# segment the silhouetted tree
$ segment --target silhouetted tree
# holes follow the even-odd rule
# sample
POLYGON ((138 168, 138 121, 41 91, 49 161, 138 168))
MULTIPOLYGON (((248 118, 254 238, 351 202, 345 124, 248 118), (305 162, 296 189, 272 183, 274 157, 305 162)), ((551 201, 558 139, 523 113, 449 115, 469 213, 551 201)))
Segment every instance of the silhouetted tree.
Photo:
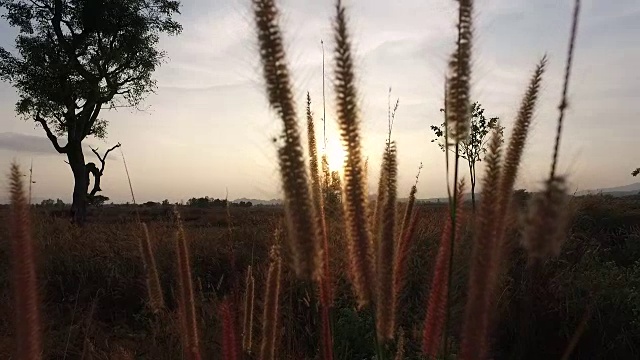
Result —
MULTIPOLYGON (((471 105, 470 113, 471 117, 471 124, 469 134, 467 138, 460 142, 460 152, 459 156, 467 161, 471 186, 472 207, 475 212, 476 162, 481 162, 484 155, 487 151, 486 146, 489 140, 487 136, 493 129, 498 129, 501 133, 505 127, 499 126, 498 117, 494 117, 487 119, 484 115, 484 110, 479 102, 476 102, 471 105)), ((432 125, 431 129, 434 133, 436 137, 432 142, 438 141, 438 146, 445 152, 448 148, 451 152, 451 147, 444 143, 445 135, 445 126, 444 122, 439 126, 432 125)), ((443 108, 440 112, 444 112, 443 108)))
POLYGON ((92 195, 88 194, 88 202, 89 204, 94 206, 99 207, 103 206, 106 202, 110 200, 110 198, 102 195, 92 195))
POLYGON ((85 219, 90 172, 94 176, 101 172, 85 163, 82 142, 88 136, 105 138, 108 121, 99 118, 101 110, 125 106, 137 106, 156 85, 151 75, 164 57, 164 53, 156 49, 160 33, 175 35, 181 31, 181 25, 171 18, 179 11, 179 0, 0 0, 0 5, 9 24, 19 28, 20 33, 16 39, 17 55, 0 47, 0 78, 11 83, 17 88, 20 97, 15 110, 26 119, 32 119, 41 126, 56 150, 66 155, 74 177, 72 213, 75 221, 81 224, 85 219), (58 136, 66 136, 66 145, 59 145, 58 136))

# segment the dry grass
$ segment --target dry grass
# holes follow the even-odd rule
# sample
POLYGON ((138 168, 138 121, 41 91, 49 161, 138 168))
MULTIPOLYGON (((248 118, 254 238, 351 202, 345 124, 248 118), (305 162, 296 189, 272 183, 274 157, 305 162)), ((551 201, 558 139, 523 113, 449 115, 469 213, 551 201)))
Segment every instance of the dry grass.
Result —
POLYGON ((32 235, 29 206, 26 196, 22 179, 22 174, 17 164, 13 162, 9 177, 11 202, 10 209, 10 234, 12 267, 10 272, 12 276, 12 286, 14 297, 15 320, 14 324, 16 331, 16 358, 30 360, 40 359, 42 351, 40 306, 36 270, 35 250, 32 235))
MULTIPOLYGON (((535 195, 529 210, 528 225, 522 238, 523 248, 510 252, 510 245, 518 241, 507 215, 515 208, 512 196, 546 64, 544 57, 534 71, 504 153, 500 132, 494 132, 487 154, 480 207, 476 217, 464 218, 463 190, 457 175, 459 156, 454 159, 454 190, 448 208, 418 204, 413 186, 402 218, 397 206, 397 150, 390 136, 384 148, 376 205, 368 205, 367 166, 362 153, 356 74, 346 11, 340 0, 335 4, 333 64, 336 113, 346 157, 343 180, 332 178, 324 156, 319 164, 310 96, 307 95, 308 162, 305 158, 277 8, 274 0, 252 0, 254 17, 267 98, 284 126, 277 151, 284 196, 284 215, 277 211, 242 215, 245 222, 232 227, 231 212, 223 214, 226 228, 190 223, 191 215, 175 211, 176 222, 161 221, 141 223, 144 236, 139 236, 139 223, 94 224, 89 228, 76 228, 63 221, 46 218, 32 226, 19 171, 14 164, 11 176, 10 247, 13 268, 3 270, 11 279, 15 330, 5 329, 16 341, 18 359, 38 359, 42 352, 40 308, 32 231, 38 233, 36 244, 48 253, 42 268, 46 307, 52 309, 44 353, 51 359, 74 355, 130 359, 136 351, 144 358, 215 359, 221 352, 226 359, 338 358, 411 358, 455 355, 459 359, 487 359, 527 353, 533 346, 523 336, 536 334, 509 328, 514 319, 533 319, 528 314, 559 314, 558 327, 576 323, 577 329, 564 337, 565 355, 579 348, 579 336, 589 336, 582 314, 577 321, 563 311, 573 305, 548 295, 559 279, 570 278, 560 262, 548 268, 542 260, 559 255, 570 223, 580 223, 569 214, 564 179, 555 174, 575 39, 579 5, 575 11, 551 170, 545 190, 535 195), (338 211, 327 212, 333 183, 341 188, 338 211), (241 320, 238 312, 241 288, 237 271, 247 268, 241 320), (117 322, 141 335, 139 339, 106 326, 117 322), (259 342, 254 340, 254 311, 261 311, 259 342), (77 339, 61 350, 56 344, 60 338, 77 339), (74 310, 69 307, 70 287, 76 290, 74 310), (89 317, 88 323, 75 323, 76 313, 89 317), (533 270, 527 270, 526 259, 535 259, 533 270), (280 234, 279 222, 286 224, 287 233, 280 234), (159 235, 152 243, 150 233, 159 235)), ((446 142, 456 149, 469 130, 473 16, 473 0, 459 0, 457 45, 451 56, 445 90, 446 142)), ((633 279, 640 267, 636 261, 624 279, 633 279)), ((608 299, 597 289, 591 289, 590 296, 608 299)), ((638 325, 629 338, 640 339, 638 325)), ((610 265, 591 260, 614 273, 610 265)), ((634 291, 627 298, 640 299, 634 291)))

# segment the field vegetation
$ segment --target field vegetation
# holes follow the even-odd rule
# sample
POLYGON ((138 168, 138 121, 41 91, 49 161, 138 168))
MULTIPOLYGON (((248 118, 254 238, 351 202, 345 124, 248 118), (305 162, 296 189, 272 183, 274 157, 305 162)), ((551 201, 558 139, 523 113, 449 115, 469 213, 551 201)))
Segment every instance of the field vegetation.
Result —
MULTIPOLYGON (((361 144, 359 99, 347 10, 340 0, 336 1, 333 29, 334 102, 345 158, 342 174, 330 171, 325 154, 318 153, 310 94, 306 98, 306 113, 296 104, 275 0, 251 1, 262 74, 269 105, 284 126, 275 141, 284 199, 281 206, 232 205, 224 199, 192 198, 186 205, 152 204, 136 205, 132 188, 132 204, 86 208, 87 181, 76 178, 72 222, 50 203, 31 207, 22 169, 13 164, 9 178, 11 205, 0 210, 0 357, 22 359, 459 359, 631 359, 640 357, 640 197, 574 196, 567 192, 566 178, 556 172, 581 2, 576 2, 569 39, 562 96, 559 100, 556 137, 548 142, 554 151, 542 191, 535 193, 514 189, 547 64, 546 56, 533 62, 530 74, 523 73, 523 97, 511 129, 504 130, 497 119, 481 129, 470 120, 476 108, 470 97, 474 9, 472 0, 459 0, 458 32, 445 83, 444 124, 434 130, 447 157, 448 203, 424 203, 415 199, 420 174, 408 195, 397 193, 397 150, 392 131, 395 110, 390 105, 388 137, 380 147, 381 173, 370 175, 361 144), (484 162, 477 196, 470 202, 463 200, 467 190, 462 163, 465 159, 484 162), (367 189, 367 178, 378 177, 378 189, 367 189), (306 132, 301 130, 301 117, 306 118, 306 132)), ((181 27, 169 18, 179 4, 171 1, 155 10, 156 32, 178 33, 181 27)), ((144 80, 131 100, 135 103, 149 86, 155 61, 143 69, 144 80)), ((153 39, 146 39, 145 50, 157 60, 153 39)), ((88 176, 83 159, 70 166, 88 176)), ((469 168, 475 195, 475 165, 469 168)), ((77 134, 77 147, 89 133, 77 134)), ((68 118, 68 124, 87 120, 68 118)))

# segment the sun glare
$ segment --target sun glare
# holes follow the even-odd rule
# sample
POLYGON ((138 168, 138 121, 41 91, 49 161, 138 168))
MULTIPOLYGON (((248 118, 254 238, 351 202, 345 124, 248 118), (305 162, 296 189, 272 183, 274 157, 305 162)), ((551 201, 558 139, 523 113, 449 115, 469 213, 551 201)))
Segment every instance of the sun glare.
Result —
POLYGON ((324 152, 326 154, 329 167, 330 171, 338 171, 342 174, 344 165, 346 152, 345 152, 342 145, 338 139, 331 139, 331 138, 327 140, 327 144, 326 148, 324 152))

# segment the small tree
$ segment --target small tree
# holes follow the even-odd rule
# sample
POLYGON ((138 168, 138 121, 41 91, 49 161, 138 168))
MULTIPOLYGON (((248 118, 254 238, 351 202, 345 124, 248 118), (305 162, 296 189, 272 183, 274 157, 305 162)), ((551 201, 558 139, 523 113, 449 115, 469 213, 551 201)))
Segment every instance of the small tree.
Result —
MULTIPOLYGON (((469 134, 467 138, 460 142, 460 157, 467 161, 471 185, 472 207, 475 212, 476 162, 481 162, 487 150, 486 146, 489 140, 487 136, 493 129, 498 129, 501 133, 505 127, 499 126, 499 117, 494 117, 487 119, 484 115, 484 110, 478 102, 471 104, 471 124, 469 134)), ((439 126, 432 125, 431 129, 434 133, 436 137, 432 142, 438 141, 438 145, 442 151, 451 150, 451 147, 444 143, 445 133, 445 124, 444 122, 439 126)), ((440 112, 444 112, 443 108, 440 112)))
POLYGON ((10 82, 17 88, 20 98, 16 105, 17 113, 27 119, 31 119, 41 126, 57 152, 66 155, 74 177, 72 213, 75 221, 81 224, 85 221, 89 179, 89 174, 93 174, 97 183, 101 174, 95 167, 88 168, 83 153, 82 142, 88 135, 103 139, 106 135, 107 121, 98 117, 102 109, 126 106, 137 106, 156 85, 151 75, 165 55, 156 48, 161 33, 178 34, 182 27, 171 18, 179 9, 179 0, 0 0, 0 9, 4 10, 3 16, 11 25, 19 28, 20 33, 16 39, 17 56, 0 47, 0 79, 10 82), (58 136, 66 136, 66 145, 59 145, 58 136))

